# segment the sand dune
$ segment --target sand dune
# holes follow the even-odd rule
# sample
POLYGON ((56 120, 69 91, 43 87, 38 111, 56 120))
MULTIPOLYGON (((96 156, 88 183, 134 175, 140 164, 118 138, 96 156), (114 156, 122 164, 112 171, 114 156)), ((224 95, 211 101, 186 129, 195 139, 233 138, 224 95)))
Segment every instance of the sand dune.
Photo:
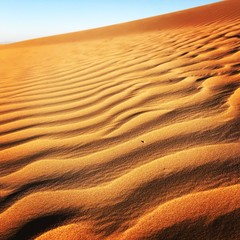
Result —
POLYGON ((0 240, 13 239, 20 240, 33 239, 41 240, 52 239, 57 240, 104 239, 111 240, 128 239, 240 239, 240 67, 240 6, 238 0, 230 0, 193 9, 103 28, 33 40, 0 46, 0 83, 0 240))

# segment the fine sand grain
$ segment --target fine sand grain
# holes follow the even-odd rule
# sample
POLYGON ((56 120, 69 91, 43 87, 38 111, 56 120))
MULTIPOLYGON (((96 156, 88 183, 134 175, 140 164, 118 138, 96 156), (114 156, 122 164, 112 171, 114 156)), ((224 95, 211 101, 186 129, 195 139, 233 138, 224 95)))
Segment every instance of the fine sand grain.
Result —
POLYGON ((209 240, 240 240, 240 5, 238 0, 229 0, 197 8, 128 23, 92 30, 56 36, 0 46, 0 236, 0 240, 95 240, 141 240, 145 239, 176 240, 209 240))

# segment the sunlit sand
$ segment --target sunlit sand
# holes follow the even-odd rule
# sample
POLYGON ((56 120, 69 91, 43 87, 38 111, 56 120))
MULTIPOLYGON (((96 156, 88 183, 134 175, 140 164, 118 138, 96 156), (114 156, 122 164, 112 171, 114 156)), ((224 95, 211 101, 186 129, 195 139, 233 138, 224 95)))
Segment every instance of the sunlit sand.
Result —
POLYGON ((229 0, 184 11, 98 29, 32 40, 0 46, 0 239, 74 240, 87 239, 127 240, 156 239, 202 239, 206 240, 225 239, 240 239, 240 51, 240 5, 238 0, 229 0))

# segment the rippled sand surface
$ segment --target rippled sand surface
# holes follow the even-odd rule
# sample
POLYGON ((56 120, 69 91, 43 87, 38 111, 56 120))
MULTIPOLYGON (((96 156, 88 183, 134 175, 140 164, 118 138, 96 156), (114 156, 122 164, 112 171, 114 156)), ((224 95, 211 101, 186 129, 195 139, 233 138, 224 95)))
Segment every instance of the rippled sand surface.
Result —
POLYGON ((26 240, 30 239, 45 240, 79 240, 104 239, 109 240, 178 239, 202 239, 207 240, 240 239, 240 5, 238 0, 231 0, 175 13, 104 28, 0 46, 0 240, 26 240))

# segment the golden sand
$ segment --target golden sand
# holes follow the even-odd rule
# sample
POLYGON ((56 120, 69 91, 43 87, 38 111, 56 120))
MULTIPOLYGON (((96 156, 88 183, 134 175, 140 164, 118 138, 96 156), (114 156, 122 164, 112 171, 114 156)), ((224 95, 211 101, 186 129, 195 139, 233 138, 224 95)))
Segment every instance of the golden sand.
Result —
POLYGON ((238 0, 230 0, 179 12, 98 29, 38 39, 2 46, 0 48, 0 239, 72 240, 91 239, 124 240, 159 239, 202 239, 206 240, 225 239, 240 239, 240 69, 240 5, 238 0))

